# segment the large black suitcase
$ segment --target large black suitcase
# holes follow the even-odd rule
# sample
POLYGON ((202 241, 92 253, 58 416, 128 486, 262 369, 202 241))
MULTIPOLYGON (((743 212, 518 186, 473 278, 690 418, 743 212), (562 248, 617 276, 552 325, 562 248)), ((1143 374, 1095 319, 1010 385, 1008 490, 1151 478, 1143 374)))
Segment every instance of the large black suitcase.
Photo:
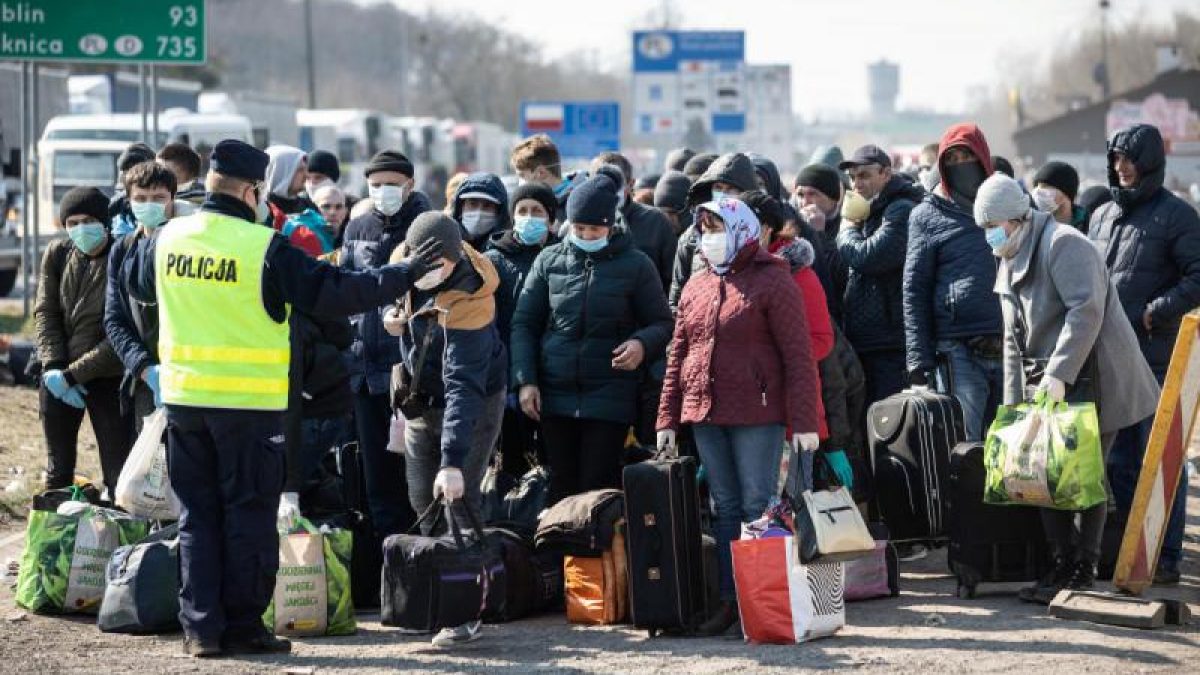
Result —
POLYGON ((926 390, 907 390, 874 403, 868 411, 868 427, 876 501, 881 515, 895 541, 939 540, 945 538, 946 491, 951 451, 965 436, 962 408, 957 399, 926 390))
POLYGON ((513 531, 501 528, 486 528, 485 533, 488 542, 503 562, 504 568, 504 588, 500 589, 496 584, 489 585, 489 595, 503 591, 504 603, 489 598, 488 607, 483 616, 484 621, 498 623, 516 620, 546 611, 562 604, 564 591, 564 576, 561 556, 545 553, 535 553, 527 538, 513 531))
POLYGON ((381 572, 383 565, 382 539, 378 534, 371 519, 365 492, 365 480, 360 449, 357 442, 349 442, 331 451, 335 460, 334 465, 341 484, 342 498, 345 508, 341 513, 314 518, 315 522, 353 531, 353 540, 350 567, 351 584, 354 607, 361 610, 379 608, 381 600, 381 572))
POLYGON ((653 460, 627 466, 623 472, 629 577, 633 625, 647 630, 652 638, 660 631, 689 633, 693 631, 704 619, 707 602, 696 476, 697 464, 692 457, 677 459, 653 460))
POLYGON ((958 578, 958 596, 965 598, 974 597, 977 584, 981 582, 1016 582, 1037 580, 1046 571, 1049 561, 1039 511, 1036 507, 984 504, 985 472, 982 443, 968 442, 956 445, 951 456, 947 507, 949 543, 947 560, 951 571, 958 578))

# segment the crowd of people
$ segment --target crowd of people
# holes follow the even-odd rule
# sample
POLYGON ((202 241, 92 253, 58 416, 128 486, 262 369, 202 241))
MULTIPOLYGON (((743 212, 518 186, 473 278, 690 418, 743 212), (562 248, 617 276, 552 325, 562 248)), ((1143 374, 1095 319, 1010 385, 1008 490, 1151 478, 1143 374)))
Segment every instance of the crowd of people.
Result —
MULTIPOLYGON (((608 151, 571 174, 548 136, 527 137, 511 151, 519 186, 510 192, 496 174, 475 173, 452 178, 443 212, 415 187, 414 164, 398 150, 381 150, 365 167, 368 193, 357 200, 337 187, 341 170, 333 154, 274 145, 262 152, 229 140, 215 147, 208 176, 199 176, 201 160, 187 145, 133 146, 121 157, 118 197, 79 187, 62 196, 58 216, 66 234, 44 254, 35 310, 49 489, 67 486, 74 478, 77 434, 86 409, 98 442, 104 483, 111 491, 143 417, 166 404, 170 473, 182 503, 182 619, 190 654, 220 652, 230 631, 256 626, 248 650, 286 651, 286 641, 259 632, 278 553, 265 531, 306 511, 306 491, 328 449, 356 440, 362 456, 370 520, 378 538, 405 532, 439 496, 480 507, 480 486, 489 464, 518 476, 534 461, 550 471, 549 503, 587 490, 620 487, 622 466, 656 449, 698 455, 710 494, 722 602, 699 632, 719 635, 738 619, 728 542, 776 496, 786 450, 824 454, 827 480, 849 487, 860 504, 871 501, 872 481, 864 419, 869 405, 915 385, 950 393, 962 404, 967 440, 982 440, 998 406, 1041 396, 1098 403, 1113 503, 1074 513, 1047 510, 1043 519, 1056 566, 1022 596, 1044 602, 1058 589, 1091 587, 1107 514, 1128 512, 1158 395, 1182 315, 1200 305, 1200 215, 1163 185, 1166 154, 1159 130, 1143 124, 1118 132, 1108 143, 1108 184, 1083 191, 1075 168, 1053 161, 1019 181, 974 124, 956 124, 924 151, 920 165, 904 171, 877 145, 820 154, 786 185, 774 161, 760 154, 671 152, 661 170, 638 175, 625 155, 608 151), (234 275, 238 306, 212 288, 234 275), (259 412, 219 418, 212 410, 273 411, 279 420, 259 412), (221 557, 222 544, 237 540, 239 554, 221 557), (222 236, 235 251, 221 258, 222 236)), ((1155 581, 1179 581, 1185 491, 1178 490, 1155 581)), ((443 641, 474 639, 478 624, 454 628, 443 641)), ((924 554, 915 543, 901 551, 906 560, 924 554)))

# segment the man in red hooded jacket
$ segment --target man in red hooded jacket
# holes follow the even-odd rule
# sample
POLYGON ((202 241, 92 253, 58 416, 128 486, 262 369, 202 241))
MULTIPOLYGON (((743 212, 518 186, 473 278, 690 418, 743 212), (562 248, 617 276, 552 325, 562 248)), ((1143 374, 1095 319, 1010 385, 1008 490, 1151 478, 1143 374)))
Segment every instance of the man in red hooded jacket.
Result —
POLYGON ((999 300, 993 291, 996 277, 996 259, 981 227, 976 227, 973 212, 977 189, 993 171, 991 155, 984 135, 974 124, 954 124, 944 134, 939 145, 938 166, 942 183, 910 212, 909 235, 903 278, 903 306, 909 379, 915 385, 929 384, 940 358, 949 366, 949 381, 940 384, 958 398, 963 407, 967 440, 981 440, 988 418, 992 416, 999 401, 1002 384, 1002 318, 999 300))

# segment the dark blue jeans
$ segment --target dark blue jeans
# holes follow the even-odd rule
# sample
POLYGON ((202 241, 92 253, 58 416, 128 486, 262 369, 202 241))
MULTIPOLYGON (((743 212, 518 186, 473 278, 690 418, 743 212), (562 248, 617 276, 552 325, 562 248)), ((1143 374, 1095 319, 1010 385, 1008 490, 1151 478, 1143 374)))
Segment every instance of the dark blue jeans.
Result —
POLYGON ((773 496, 777 493, 785 430, 783 425, 723 426, 698 424, 692 428, 699 456, 706 469, 711 498, 714 506, 714 533, 718 551, 721 599, 732 600, 736 597, 733 576, 730 543, 740 537, 741 524, 761 517, 773 496))
MULTIPOLYGON (((1153 422, 1153 416, 1138 424, 1121 430, 1108 458, 1107 467, 1108 476, 1117 512, 1129 514, 1142 466, 1142 462, 1153 422)), ((1186 513, 1187 483, 1183 480, 1187 467, 1181 474, 1162 545, 1158 566, 1164 569, 1177 570, 1183 554, 1183 539, 1186 513)))
MULTIPOLYGON (((966 441, 982 441, 986 430, 994 418, 997 407, 1002 398, 1003 368, 1001 360, 979 357, 963 340, 940 340, 937 344, 937 351, 948 359, 952 381, 949 388, 939 381, 940 391, 948 391, 958 399, 963 409, 966 437, 966 441)), ((943 376, 939 370, 939 379, 943 376)))
POLYGON ((359 446, 362 459, 369 509, 376 532, 381 538, 406 532, 411 528, 416 518, 409 502, 404 455, 387 451, 392 414, 390 394, 371 394, 364 390, 355 392, 355 414, 359 446))

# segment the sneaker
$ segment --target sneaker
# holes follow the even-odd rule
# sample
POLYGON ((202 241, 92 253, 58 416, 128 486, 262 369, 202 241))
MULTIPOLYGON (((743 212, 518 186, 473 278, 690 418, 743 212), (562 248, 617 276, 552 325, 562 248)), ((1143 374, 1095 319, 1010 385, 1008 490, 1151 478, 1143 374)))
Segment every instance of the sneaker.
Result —
POLYGON ((1156 570, 1153 579, 1153 585, 1175 585, 1180 583, 1181 578, 1181 574, 1178 567, 1173 567, 1159 566, 1156 570))
POLYGON ((222 654, 223 650, 218 640, 209 640, 188 637, 184 639, 183 647, 183 651, 186 655, 198 658, 214 657, 222 654))
POLYGON ((444 628, 433 637, 431 642, 432 646, 442 648, 449 648, 468 643, 481 637, 482 620, 476 620, 455 627, 444 628))
POLYGON ((291 641, 264 631, 247 639, 226 640, 225 649, 229 654, 263 654, 290 653, 292 646, 291 641))
POLYGON ((928 556, 928 549, 924 544, 916 543, 902 543, 896 545, 897 555, 898 562, 909 562, 919 560, 928 556))

